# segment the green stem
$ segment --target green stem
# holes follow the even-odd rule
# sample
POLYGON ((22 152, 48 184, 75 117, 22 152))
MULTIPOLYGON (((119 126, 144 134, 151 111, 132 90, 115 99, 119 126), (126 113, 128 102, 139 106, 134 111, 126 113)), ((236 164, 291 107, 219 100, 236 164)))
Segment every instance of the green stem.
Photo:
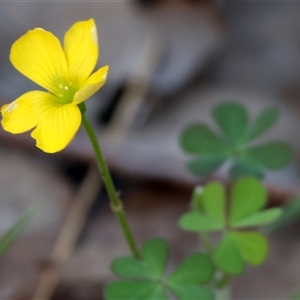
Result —
POLYGON ((229 286, 230 280, 230 275, 226 274, 227 273, 222 273, 222 277, 221 279, 217 281, 217 287, 220 289, 227 288, 225 287, 229 286))
POLYGON ((219 269, 215 267, 214 275, 212 280, 210 283, 209 287, 214 291, 215 295, 215 300, 229 300, 231 299, 230 292, 230 276, 219 269))
MULTIPOLYGON (((215 297, 216 300, 230 300, 230 285, 229 287, 230 280, 230 276, 227 274, 221 271, 222 270, 215 269, 215 276, 218 275, 217 277, 221 277, 219 278, 214 278, 213 283, 212 283, 216 294, 215 297)), ((205 249, 205 252, 212 258, 213 253, 214 249, 211 242, 210 237, 208 232, 202 232, 204 231, 200 232, 200 237, 205 249)))
POLYGON ((213 248, 208 234, 207 232, 202 232, 204 231, 200 232, 200 237, 204 246, 206 253, 210 255, 211 256, 213 252, 213 248))
POLYGON ((84 113, 84 108, 85 107, 81 108, 82 114, 82 123, 88 135, 94 150, 96 157, 97 163, 105 185, 110 201, 110 205, 112 210, 115 214, 120 224, 129 247, 133 255, 136 259, 140 259, 140 254, 136 245, 133 235, 131 231, 124 212, 123 205, 117 193, 110 174, 108 167, 106 163, 95 133, 90 123, 86 117, 84 113))

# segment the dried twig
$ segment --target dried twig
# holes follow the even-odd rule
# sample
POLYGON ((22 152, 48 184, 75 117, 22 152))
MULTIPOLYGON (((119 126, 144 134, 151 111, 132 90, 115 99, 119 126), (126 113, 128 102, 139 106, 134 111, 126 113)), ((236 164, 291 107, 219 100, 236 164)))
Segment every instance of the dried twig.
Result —
POLYGON ((57 240, 51 255, 49 267, 44 271, 42 275, 33 299, 36 300, 45 300, 50 299, 60 279, 60 269, 70 258, 85 220, 91 204, 95 198, 101 187, 101 181, 99 172, 95 164, 92 164, 89 168, 88 172, 77 194, 66 220, 57 240))

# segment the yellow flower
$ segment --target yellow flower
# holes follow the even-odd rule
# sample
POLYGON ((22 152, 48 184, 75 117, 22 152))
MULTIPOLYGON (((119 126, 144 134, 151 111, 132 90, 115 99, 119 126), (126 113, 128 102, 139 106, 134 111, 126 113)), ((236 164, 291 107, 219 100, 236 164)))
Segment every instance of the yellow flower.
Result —
POLYGON ((5 105, 0 109, 3 117, 1 122, 4 130, 14 134, 22 133, 34 129, 30 135, 36 140, 36 146, 46 152, 53 153, 62 150, 70 143, 80 126, 81 122, 81 113, 78 105, 98 91, 105 83, 108 71, 108 66, 103 67, 92 74, 98 59, 98 44, 97 31, 94 20, 76 22, 65 34, 63 48, 57 38, 50 32, 37 28, 29 31, 15 42, 11 48, 10 59, 15 68, 24 75, 48 91, 31 91, 24 94, 10 104, 5 105))

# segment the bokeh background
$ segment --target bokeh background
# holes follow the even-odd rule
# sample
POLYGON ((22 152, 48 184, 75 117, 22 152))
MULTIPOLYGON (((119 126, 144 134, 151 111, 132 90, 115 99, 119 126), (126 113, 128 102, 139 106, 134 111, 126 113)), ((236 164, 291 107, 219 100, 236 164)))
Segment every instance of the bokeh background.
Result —
MULTIPOLYGON (((101 48, 98 66, 109 64, 110 68, 107 84, 87 102, 87 113, 96 130, 113 173, 117 188, 121 191, 132 226, 140 244, 148 238, 155 236, 166 237, 173 249, 171 263, 174 264, 185 255, 196 250, 198 246, 194 236, 180 231, 177 226, 178 217, 187 209, 193 185, 205 182, 206 178, 195 178, 186 171, 185 166, 188 158, 179 147, 178 138, 183 128, 195 120, 212 124, 210 111, 219 101, 232 100, 242 103, 252 117, 268 105, 280 108, 280 120, 264 139, 280 139, 290 143, 294 154, 292 163, 281 172, 268 172, 265 181, 270 191, 271 204, 281 204, 299 195, 300 114, 300 2, 256 1, 147 0, 115 1, 25 1, 0 1, 0 104, 9 103, 25 92, 38 87, 14 69, 9 60, 11 44, 28 30, 37 27, 51 31, 62 40, 66 30, 76 21, 95 18, 101 48)), ((33 203, 43 202, 46 207, 0 261, 0 299, 31 298, 39 285, 41 275, 45 273, 65 220, 82 191, 81 186, 86 183, 93 158, 93 152, 84 131, 80 131, 71 144, 60 153, 53 155, 44 154, 34 146, 34 141, 26 134, 15 136, 0 129, 0 234, 4 233, 33 203)), ((129 253, 107 203, 107 198, 98 178, 88 189, 93 190, 90 204, 81 211, 88 211, 71 257, 63 266, 53 299, 90 299, 100 296, 102 287, 111 277, 109 262, 116 256, 129 253)), ((264 266, 257 269, 249 268, 245 274, 233 282, 233 295, 235 299, 285 299, 300 286, 300 240, 295 223, 289 230, 271 237, 271 254, 264 266)), ((221 169, 215 177, 226 181, 226 170, 221 169)))

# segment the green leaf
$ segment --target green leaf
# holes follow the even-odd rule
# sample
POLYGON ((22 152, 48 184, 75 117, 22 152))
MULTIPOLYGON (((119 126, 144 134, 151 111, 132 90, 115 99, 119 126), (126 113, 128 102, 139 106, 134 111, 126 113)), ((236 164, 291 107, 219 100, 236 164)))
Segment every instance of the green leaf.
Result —
POLYGON ((253 265, 259 265, 265 261, 268 251, 268 243, 265 237, 261 234, 257 232, 231 232, 230 234, 237 244, 241 253, 242 257, 248 262, 253 265))
POLYGON ((192 154, 219 154, 227 151, 227 148, 217 135, 208 127, 206 125, 199 123, 188 126, 181 134, 180 142, 182 149, 186 152, 192 154))
MULTIPOLYGON (((213 300, 214 296, 213 292, 207 289, 200 286, 193 285, 191 286, 184 286, 172 284, 169 287, 173 293, 177 296, 177 298, 181 300, 185 300, 190 299, 190 300, 194 299, 201 300, 213 300)), ((153 300, 156 299, 157 298, 153 298, 153 300)))
POLYGON ((247 113, 243 106, 237 103, 233 102, 225 102, 227 103, 222 103, 217 106, 213 111, 213 116, 216 122, 225 135, 231 147, 232 146, 237 146, 242 139, 246 132, 247 121, 248 119, 247 113))
POLYGON ((259 226, 269 224, 273 222, 280 217, 282 213, 282 209, 278 208, 273 208, 259 212, 256 213, 245 218, 237 222, 232 224, 232 227, 237 228, 247 227, 254 226, 259 226))
POLYGON ((213 182, 206 185, 204 190, 203 193, 203 206, 204 210, 208 216, 210 216, 219 221, 224 227, 225 223, 225 204, 226 206, 225 199, 224 190, 223 186, 219 183, 215 182, 213 182))
POLYGON ((114 273, 119 276, 127 278, 145 279, 154 280, 158 280, 162 277, 164 272, 168 254, 168 248, 167 244, 164 240, 156 238, 148 241, 143 245, 142 252, 142 260, 137 260, 132 257, 121 257, 114 260, 111 264, 111 268, 114 273))
POLYGON ((231 226, 251 215, 259 210, 263 208, 266 203, 267 192, 263 185, 259 181, 255 179, 250 177, 246 177, 238 180, 233 187, 232 191, 231 200, 230 216, 229 221, 230 226, 231 226))
POLYGON ((197 232, 204 231, 216 231, 220 230, 224 227, 224 223, 212 217, 202 213, 198 211, 193 211, 191 212, 186 213, 180 218, 179 222, 179 226, 183 229, 189 231, 193 231, 197 232))
POLYGON ((108 284, 105 288, 104 293, 105 300, 155 300, 169 300, 164 290, 162 285, 158 282, 138 281, 116 281, 108 284))
POLYGON ((199 176, 207 176, 221 166, 229 156, 224 154, 225 155, 208 155, 202 156, 187 163, 187 167, 188 171, 194 175, 199 176))
POLYGON ((169 277, 166 283, 169 288, 178 298, 183 300, 188 299, 201 299, 206 300, 214 298, 213 293, 207 289, 201 287, 199 284, 208 282, 212 278, 214 270, 212 263, 208 255, 200 253, 196 253, 187 257, 173 273, 169 277))
POLYGON ((223 237, 221 241, 218 246, 217 246, 213 255, 213 260, 216 265, 222 270, 227 273, 234 275, 238 275, 243 273, 245 267, 243 259, 237 244, 234 239, 230 233, 226 233, 223 237))
POLYGON ((184 286, 197 285, 201 283, 205 283, 209 281, 212 277, 214 270, 212 263, 209 256, 205 254, 201 253, 194 253, 186 258, 179 266, 169 277, 167 280, 167 284, 173 284, 180 285, 184 286))
POLYGON ((35 205, 24 214, 11 228, 0 240, 0 256, 2 256, 9 247, 22 232, 31 222, 36 216, 40 213, 41 209, 40 205, 35 205))
POLYGON ((111 269, 116 275, 127 278, 149 279, 154 279, 154 277, 152 273, 149 269, 144 260, 137 261, 137 260, 132 257, 119 257, 112 261, 111 265, 111 269))
POLYGON ((255 162, 251 162, 250 160, 242 159, 237 159, 231 168, 229 172, 231 178, 238 179, 247 176, 251 176, 261 180, 264 176, 264 174, 261 169, 255 162))
POLYGON ((267 108, 260 113, 256 118, 247 135, 247 140, 249 141, 254 139, 260 136, 264 133, 271 127, 275 124, 278 119, 279 115, 279 113, 278 109, 274 108, 270 107, 272 108, 267 108))
POLYGON ((153 274, 154 278, 159 279, 163 276, 168 256, 168 247, 167 242, 162 239, 159 238, 155 238, 148 241, 144 243, 142 251, 142 256, 151 272, 153 274))
POLYGON ((280 141, 273 141, 275 142, 270 142, 257 146, 251 147, 246 150, 246 155, 253 160, 257 162, 262 166, 267 169, 273 170, 277 170, 282 168, 288 165, 292 157, 292 153, 290 148, 288 144, 280 141))

